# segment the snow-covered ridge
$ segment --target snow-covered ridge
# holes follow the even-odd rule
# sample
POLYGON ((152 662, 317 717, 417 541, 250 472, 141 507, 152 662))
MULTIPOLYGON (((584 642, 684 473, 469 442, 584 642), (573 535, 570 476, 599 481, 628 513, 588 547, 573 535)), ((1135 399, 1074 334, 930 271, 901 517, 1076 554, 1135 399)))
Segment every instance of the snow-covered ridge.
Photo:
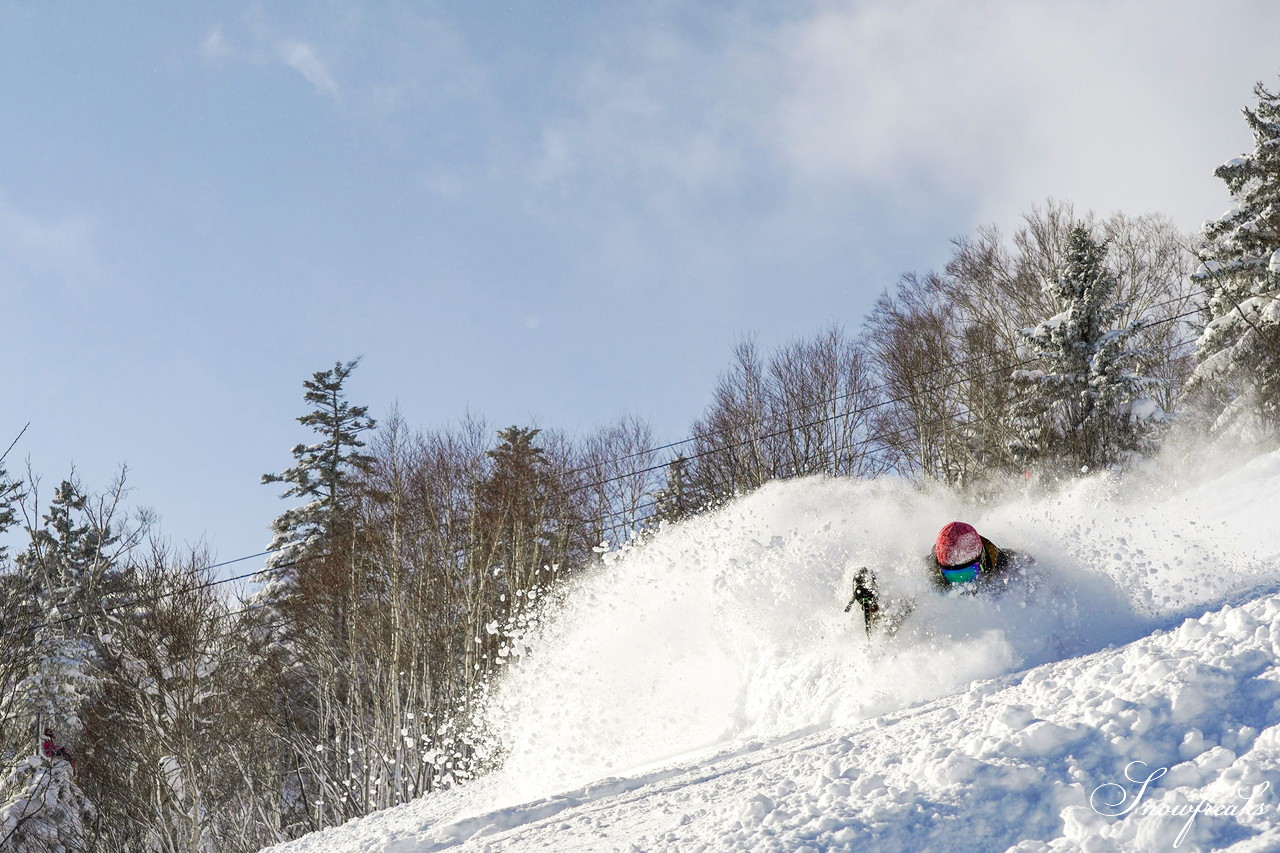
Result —
MULTIPOLYGON (((902 483, 811 480, 773 485, 723 511, 662 534, 581 582, 504 682, 492 717, 511 754, 503 773, 279 848, 292 851, 563 850, 993 850, 1170 850, 1187 819, 1141 812, 1150 806, 1202 800, 1226 810, 1244 785, 1255 792, 1280 770, 1280 604, 1277 544, 1271 533, 1280 503, 1280 457, 1273 454, 1198 487, 1166 476, 1085 482, 1068 494, 1045 499, 1013 491, 1000 502, 966 507, 950 492, 921 493, 902 483), (991 601, 928 595, 918 565, 934 530, 954 517, 969 520, 998 542, 1036 554, 1042 579, 1034 595, 991 601), (842 612, 849 576, 860 564, 880 567, 891 594, 925 594, 917 614, 897 637, 869 646, 860 626, 842 612), (1140 785, 1125 778, 1160 774, 1127 815, 1108 816, 1133 803, 1140 785)), ((1256 796, 1249 817, 1200 814, 1193 819, 1178 849, 1280 849, 1280 794, 1274 785, 1256 796)))

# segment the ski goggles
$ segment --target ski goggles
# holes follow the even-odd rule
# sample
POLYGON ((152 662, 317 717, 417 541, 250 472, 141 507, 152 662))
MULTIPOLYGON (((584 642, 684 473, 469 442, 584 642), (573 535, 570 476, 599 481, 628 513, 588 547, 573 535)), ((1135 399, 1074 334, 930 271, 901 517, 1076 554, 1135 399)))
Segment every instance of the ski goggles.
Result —
POLYGON ((943 578, 950 584, 974 582, 980 573, 983 560, 980 556, 970 563, 958 566, 938 566, 943 578))

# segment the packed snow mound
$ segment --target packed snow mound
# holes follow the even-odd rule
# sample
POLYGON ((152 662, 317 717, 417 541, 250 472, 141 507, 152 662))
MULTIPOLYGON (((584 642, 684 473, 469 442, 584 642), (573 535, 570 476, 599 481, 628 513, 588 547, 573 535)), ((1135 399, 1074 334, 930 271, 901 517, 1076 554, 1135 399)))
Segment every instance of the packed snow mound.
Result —
MULTIPOLYGON (((772 484, 744 499, 617 552, 568 590, 535 630, 512 645, 519 655, 496 690, 488 718, 506 759, 503 770, 469 785, 284 846, 285 850, 547 849, 551 850, 986 849, 1067 849, 1144 850, 1178 834, 1166 817, 1107 817, 1089 805, 1096 786, 1128 784, 1123 772, 1134 760, 1167 770, 1144 796, 1222 798, 1223 790, 1269 780, 1280 675, 1277 669, 1280 543, 1270 535, 1280 504, 1280 455, 1270 455, 1199 486, 1156 472, 1126 480, 1096 477, 1050 497, 1013 487, 998 499, 975 505, 946 490, 923 492, 901 481, 804 480, 772 484), (998 599, 933 594, 921 563, 938 528, 961 518, 998 543, 1036 556, 1033 581, 998 599), (868 641, 860 621, 842 612, 859 566, 875 567, 885 596, 919 599, 919 607, 896 636, 868 641), (1191 621, 1171 634, 1151 634, 1232 600, 1251 604, 1191 621)), ((1273 831, 1263 817, 1196 819, 1186 843, 1216 847, 1273 831)))

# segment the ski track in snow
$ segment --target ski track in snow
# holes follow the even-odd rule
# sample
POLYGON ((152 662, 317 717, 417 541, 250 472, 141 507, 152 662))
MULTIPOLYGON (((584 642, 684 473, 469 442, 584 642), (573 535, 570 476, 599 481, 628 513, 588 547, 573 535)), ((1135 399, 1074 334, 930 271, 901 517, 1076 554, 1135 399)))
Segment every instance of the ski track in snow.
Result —
POLYGON ((898 481, 801 480, 779 483, 622 551, 574 585, 506 675, 489 715, 508 753, 504 769, 473 783, 271 849, 281 851, 670 851, 1013 850, 1017 851, 1280 850, 1280 453, 1235 466, 1206 457, 1210 478, 1152 468, 1119 481, 1092 478, 1053 498, 1016 492, 976 506, 945 490, 922 492, 898 481), (970 521, 998 544, 1036 555, 1033 592, 1017 587, 998 600, 930 593, 920 562, 938 528, 955 518, 970 521), (918 608, 896 636, 868 643, 859 620, 842 613, 852 575, 862 564, 876 567, 889 596, 920 596, 918 608), (1167 814, 1177 806, 1241 806, 1240 790, 1256 793, 1249 816, 1167 814))

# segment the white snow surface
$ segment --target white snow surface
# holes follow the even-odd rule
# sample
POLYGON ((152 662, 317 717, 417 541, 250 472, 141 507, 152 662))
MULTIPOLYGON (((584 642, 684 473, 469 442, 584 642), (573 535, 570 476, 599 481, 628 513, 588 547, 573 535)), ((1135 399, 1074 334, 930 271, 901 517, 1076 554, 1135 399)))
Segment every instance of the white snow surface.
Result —
POLYGON ((1280 453, 1243 461, 1205 453, 1196 472, 1184 463, 1083 481, 1064 493, 1038 496, 1020 481, 987 502, 971 503, 947 490, 921 491, 904 482, 810 479, 778 483, 615 554, 556 602, 498 688, 489 718, 508 755, 503 769, 474 782, 271 849, 282 853, 476 851, 1017 851, 1280 850, 1280 453), (921 564, 939 527, 956 518, 969 521, 997 544, 1036 556, 1035 588, 1016 588, 999 599, 933 593, 921 564), (919 596, 919 606, 896 635, 868 640, 859 619, 843 612, 853 572, 863 565, 877 568, 888 596, 919 596))

